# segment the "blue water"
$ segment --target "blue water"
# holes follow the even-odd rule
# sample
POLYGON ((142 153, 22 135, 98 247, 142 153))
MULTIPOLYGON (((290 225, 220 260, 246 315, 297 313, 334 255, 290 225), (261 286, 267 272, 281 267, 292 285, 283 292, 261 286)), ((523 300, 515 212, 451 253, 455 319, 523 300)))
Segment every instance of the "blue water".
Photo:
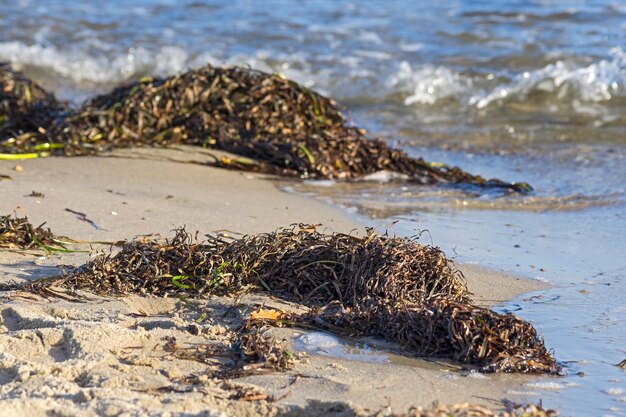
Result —
POLYGON ((272 72, 276 71, 339 100, 356 123, 412 153, 488 176, 532 183, 536 192, 524 197, 446 188, 427 188, 392 182, 290 184, 292 189, 337 203, 366 223, 383 226, 399 219, 393 230, 406 236, 427 228, 426 236, 456 259, 550 282, 554 288, 499 306, 534 322, 568 370, 568 377, 539 381, 524 393, 510 393, 516 401, 543 399, 546 405, 561 408, 566 415, 626 415, 626 374, 613 365, 626 358, 626 135, 626 2, 615 0, 579 1, 332 1, 174 1, 22 1, 4 2, 0 10, 0 60, 12 61, 63 98, 76 103, 93 94, 147 74, 166 75, 204 64, 245 65, 272 72))

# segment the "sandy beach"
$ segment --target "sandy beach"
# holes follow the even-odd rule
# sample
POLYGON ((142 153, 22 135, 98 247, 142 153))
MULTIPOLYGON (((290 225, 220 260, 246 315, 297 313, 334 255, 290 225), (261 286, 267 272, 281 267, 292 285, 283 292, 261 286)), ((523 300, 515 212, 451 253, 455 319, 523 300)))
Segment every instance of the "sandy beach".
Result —
POLYGON ((0 416, 349 416, 422 417, 603 416, 626 417, 626 237, 626 9, 620 1, 566 2, 457 1, 453 2, 298 1, 150 0, 137 2, 96 0, 39 2, 19 0, 0 7, 0 416))
MULTIPOLYGON (((86 295, 87 299, 41 298, 29 293, 0 292, 0 415, 58 416, 221 415, 369 415, 378 412, 405 412, 411 406, 430 406, 435 400, 444 403, 468 402, 497 407, 499 401, 524 391, 529 377, 522 375, 459 373, 457 364, 419 360, 382 350, 383 362, 348 359, 312 353, 302 357, 291 371, 236 378, 226 381, 206 377, 213 364, 178 357, 167 350, 167 341, 174 337, 182 351, 224 341, 233 326, 254 307, 265 306, 294 311, 300 308, 270 297, 250 294, 239 298, 212 297, 206 300, 185 300, 135 296, 112 299, 86 295)), ((166 238, 174 228, 185 225, 189 231, 239 233, 259 233, 295 223, 320 224, 332 231, 360 231, 364 228, 340 210, 306 197, 282 192, 268 179, 254 174, 223 170, 200 165, 210 157, 197 147, 162 150, 146 149, 125 150, 103 157, 58 158, 0 163, 0 173, 12 178, 0 182, 0 212, 27 215, 35 226, 44 222, 57 234, 84 241, 116 241, 156 232, 166 238), (89 222, 72 212, 84 213, 89 222)), ((21 282, 56 274, 63 265, 78 266, 90 258, 88 253, 37 255, 0 251, 0 283, 21 282)), ((493 305, 528 291, 546 288, 544 283, 497 274, 474 266, 459 265, 478 304, 493 305)), ((302 330, 281 328, 271 330, 291 348, 302 334, 302 330)), ((93 245, 93 249, 108 251, 107 245, 93 245)))

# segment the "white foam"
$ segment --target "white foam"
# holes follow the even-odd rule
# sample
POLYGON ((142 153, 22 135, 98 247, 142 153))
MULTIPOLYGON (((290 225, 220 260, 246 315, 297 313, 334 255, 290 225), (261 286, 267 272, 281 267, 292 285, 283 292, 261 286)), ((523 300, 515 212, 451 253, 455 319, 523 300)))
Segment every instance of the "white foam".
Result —
POLYGON ((540 282, 547 283, 547 284, 551 284, 551 281, 544 276, 540 275, 536 275, 535 277, 534 275, 534 279, 540 282))
POLYGON ((558 391, 570 387, 574 387, 578 385, 572 382, 568 383, 562 383, 547 381, 545 382, 540 382, 528 383, 524 385, 530 388, 539 389, 549 391, 558 391))
POLYGON ((521 73, 504 84, 495 84, 493 73, 485 78, 480 77, 474 78, 453 70, 445 66, 435 66, 431 65, 413 66, 407 61, 400 62, 396 71, 391 74, 385 84, 390 93, 398 92, 405 95, 404 105, 432 105, 443 99, 452 98, 467 105, 480 109, 508 100, 524 101, 532 92, 544 92, 550 94, 554 100, 570 104, 576 112, 585 113, 598 112, 598 108, 589 104, 605 102, 617 96, 626 96, 626 52, 620 48, 614 48, 609 51, 609 58, 600 60, 584 67, 562 60, 533 71, 521 73))
POLYGON ((166 76, 209 63, 219 66, 244 65, 267 72, 279 71, 289 78, 312 88, 315 83, 310 73, 303 68, 308 58, 303 54, 294 54, 277 56, 269 51, 259 51, 253 56, 237 54, 222 59, 210 53, 191 54, 181 47, 173 45, 164 45, 154 52, 142 47, 130 48, 123 51, 113 51, 113 46, 105 43, 94 37, 78 49, 60 49, 42 44, 26 44, 20 41, 0 42, 0 61, 9 61, 20 66, 30 66, 42 68, 79 85, 86 83, 93 84, 113 84, 123 82, 144 74, 153 74, 159 76, 166 76), (274 64, 269 64, 270 58, 274 64))
POLYGON ((523 396, 528 397, 541 395, 538 392, 528 391, 512 390, 508 390, 506 394, 518 396, 523 396))
POLYGON ((306 350, 314 351, 319 350, 325 350, 338 347, 340 344, 337 338, 327 334, 316 332, 312 332, 303 335, 299 337, 299 341, 303 344, 306 350))
POLYGON ((553 94, 559 100, 570 100, 573 105, 576 101, 591 102, 600 102, 609 100, 615 95, 626 92, 626 53, 620 48, 613 48, 610 52, 611 59, 599 61, 584 67, 577 67, 562 61, 558 61, 541 69, 520 74, 509 83, 498 87, 490 91, 474 94, 469 100, 469 104, 481 109, 493 103, 512 97, 523 99, 530 93, 534 91, 541 91, 553 94))
POLYGON ((407 175, 395 172, 389 171, 381 170, 365 176, 360 180, 362 181, 383 182, 381 183, 389 182, 393 180, 404 180, 409 179, 407 175))
POLYGON ((60 50, 52 46, 44 46, 40 44, 27 45, 19 41, 0 42, 0 60, 9 61, 19 65, 26 65, 47 68, 61 76, 79 83, 85 82, 100 83, 111 83, 126 80, 139 73, 146 72, 155 73, 159 75, 175 73, 184 69, 190 64, 189 56, 184 49, 174 46, 164 46, 155 53, 143 48, 130 48, 124 53, 109 57, 104 54, 96 55, 91 55, 79 50, 60 50))
POLYGON ((306 180, 303 182, 310 186, 317 187, 331 187, 336 185, 338 183, 334 180, 306 180))
POLYGON ((365 344, 358 346, 354 346, 343 342, 334 336, 320 332, 309 332, 295 338, 295 345, 296 349, 320 355, 328 356, 345 359, 381 363, 389 362, 389 358, 387 354, 375 350, 365 344))
POLYGON ((396 89, 403 91, 409 91, 411 94, 404 99, 405 105, 417 104, 433 104, 443 98, 458 96, 470 91, 472 84, 471 80, 466 78, 444 66, 435 66, 427 65, 414 69, 411 66, 408 62, 402 61, 397 72, 390 77, 387 84, 389 88, 396 89))
MULTIPOLYGON (((442 65, 413 65, 405 60, 390 66, 390 75, 381 83, 375 80, 384 75, 364 64, 368 60, 384 62, 393 60, 393 55, 385 51, 358 49, 337 59, 333 54, 321 57, 332 64, 313 69, 310 55, 304 52, 288 53, 262 49, 253 54, 215 55, 209 52, 193 53, 178 45, 164 45, 155 50, 139 47, 122 49, 103 41, 93 34, 86 33, 80 44, 60 48, 48 45, 49 29, 42 27, 35 35, 38 43, 28 44, 21 41, 0 42, 0 61, 8 61, 24 66, 33 66, 45 69, 49 73, 74 82, 80 89, 84 86, 118 84, 145 74, 165 76, 210 63, 223 66, 245 65, 267 72, 280 72, 288 78, 328 95, 336 95, 343 85, 357 85, 361 79, 375 86, 369 93, 376 97, 401 94, 405 105, 433 105, 444 99, 451 99, 463 105, 481 109, 509 100, 524 101, 532 92, 547 92, 554 100, 570 104, 575 111, 588 114, 596 112, 600 118, 603 113, 598 104, 619 97, 626 97, 626 53, 620 48, 612 48, 609 58, 597 61, 586 66, 576 66, 563 58, 538 70, 522 73, 503 83, 498 83, 492 73, 486 77, 472 77, 442 65)), ((377 44, 377 38, 365 32, 362 36, 372 44, 377 44)), ((422 44, 406 44, 404 50, 418 50, 422 44)), ((170 39, 175 35, 163 33, 164 39, 170 39)))
POLYGON ((475 371, 471 371, 465 376, 469 378, 480 379, 490 379, 488 376, 483 373, 482 373, 475 371))

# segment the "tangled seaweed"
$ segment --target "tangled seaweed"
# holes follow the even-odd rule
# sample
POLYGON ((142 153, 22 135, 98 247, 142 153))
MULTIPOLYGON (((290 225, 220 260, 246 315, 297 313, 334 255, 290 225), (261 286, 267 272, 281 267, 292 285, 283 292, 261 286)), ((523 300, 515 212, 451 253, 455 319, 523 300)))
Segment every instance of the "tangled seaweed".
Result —
MULTIPOLYGON (((81 155, 140 144, 163 146, 176 143, 198 145, 227 151, 252 159, 252 161, 223 158, 218 162, 220 166, 301 177, 350 179, 385 170, 403 174, 413 181, 425 184, 445 183, 464 184, 526 192, 532 189, 527 183, 509 183, 495 179, 487 179, 467 173, 458 168, 428 162, 410 157, 405 152, 389 147, 382 139, 369 139, 363 130, 349 124, 335 102, 276 74, 272 75, 243 67, 221 68, 206 66, 167 78, 146 78, 90 100, 79 109, 55 120, 57 108, 51 105, 39 107, 41 115, 33 119, 32 134, 14 138, 4 144, 8 152, 31 152, 44 145, 63 155, 81 155)), ((5 66, 0 68, 0 73, 16 74, 5 66)))
POLYGON ((420 407, 411 409, 408 413, 393 416, 396 417, 556 417, 560 415, 557 411, 543 408, 541 405, 527 404, 515 404, 508 402, 504 404, 506 409, 501 412, 494 411, 486 407, 467 403, 462 403, 446 405, 442 404, 436 404, 427 408, 420 407))
POLYGON ((233 333, 232 342, 229 346, 225 344, 204 344, 187 347, 179 345, 174 337, 166 338, 165 350, 179 359, 190 360, 208 364, 217 365, 217 371, 213 372, 212 376, 220 378, 231 378, 277 371, 282 372, 292 369, 299 357, 287 349, 285 340, 279 341, 269 332, 271 322, 253 317, 256 312, 252 312, 252 317, 248 319, 238 328, 233 333), (215 359, 220 357, 232 359, 226 363, 215 359))
POLYGON ((330 329, 341 329, 353 335, 372 336, 379 337, 399 343, 404 347, 421 356, 428 357, 446 357, 462 363, 477 364, 483 372, 557 373, 558 367, 531 324, 511 314, 500 314, 485 308, 475 306, 470 303, 461 303, 443 299, 438 299, 429 304, 405 304, 397 307, 372 305, 367 308, 360 306, 349 308, 332 305, 310 315, 309 320, 320 326, 330 329))
MULTIPOLYGON (((266 332, 268 327, 250 320, 246 322, 237 345, 240 355, 241 361, 246 364, 255 364, 254 373, 262 370, 284 371, 293 368, 295 363, 294 356, 278 341, 266 332)), ((235 372, 240 375, 246 372, 250 373, 250 366, 245 364, 240 371, 235 372)))
POLYGON ((12 69, 10 65, 5 63, 0 63, 0 143, 10 152, 15 149, 15 143, 28 144, 34 147, 34 151, 38 150, 36 146, 40 135, 46 131, 41 130, 51 125, 54 120, 62 113, 63 107, 55 98, 36 83, 32 81, 19 72, 12 69))
POLYGON ((34 226, 29 222, 27 217, 18 217, 15 215, 10 214, 8 215, 0 215, 0 248, 7 249, 21 249, 44 248, 49 248, 55 246, 61 246, 58 240, 50 230, 49 228, 43 228, 45 223, 37 227, 34 226))
POLYGON ((172 240, 161 243, 151 240, 128 242, 117 255, 101 255, 77 270, 53 280, 32 284, 31 290, 41 291, 42 287, 54 285, 106 294, 146 293, 163 295, 181 292, 196 295, 242 291, 246 287, 264 291, 312 307, 311 312, 294 318, 334 330, 346 331, 354 335, 370 335, 397 342, 420 356, 444 357, 475 365, 487 372, 559 372, 559 367, 531 324, 509 314, 500 314, 472 304, 461 274, 453 269, 445 256, 439 249, 419 244, 410 239, 377 234, 371 228, 363 238, 340 233, 322 234, 313 226, 301 225, 229 241, 211 236, 202 244, 180 228, 172 240))

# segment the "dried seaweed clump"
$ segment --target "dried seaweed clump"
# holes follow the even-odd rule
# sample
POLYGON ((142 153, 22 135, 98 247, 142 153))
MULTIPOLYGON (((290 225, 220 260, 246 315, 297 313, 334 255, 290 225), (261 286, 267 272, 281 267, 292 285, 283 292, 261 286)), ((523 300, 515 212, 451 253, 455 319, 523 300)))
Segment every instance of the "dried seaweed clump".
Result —
POLYGON ((475 306, 470 303, 461 303, 443 299, 437 299, 427 304, 378 305, 358 306, 350 308, 332 305, 322 309, 310 317, 311 321, 331 329, 341 328, 354 335, 363 335, 379 337, 400 343, 404 347, 421 356, 428 357, 445 357, 460 362, 478 365, 482 372, 558 373, 559 367, 531 324, 511 314, 500 314, 486 308, 475 306))
MULTIPOLYGON (((220 149, 250 158, 257 162, 244 163, 222 158, 221 166, 314 178, 355 178, 383 170, 404 174, 414 181, 426 184, 443 183, 463 183, 529 192, 530 188, 526 183, 513 184, 498 180, 489 180, 469 174, 455 167, 441 166, 410 157, 402 151, 391 148, 381 139, 368 139, 363 130, 349 124, 335 102, 276 74, 272 75, 243 67, 221 68, 206 66, 167 78, 146 78, 90 100, 77 111, 60 120, 40 135, 38 140, 66 155, 80 155, 139 144, 159 146, 175 143, 185 143, 220 149)), ((25 144, 17 144, 14 151, 25 152, 25 144)))
POLYGON ((396 417, 559 417, 558 411, 543 408, 541 405, 527 404, 523 405, 510 403, 505 404, 506 408, 504 411, 498 412, 483 406, 466 403, 460 403, 447 405, 441 404, 436 404, 427 408, 420 407, 411 409, 408 413, 394 416, 396 417))
POLYGON ((238 347, 242 361, 247 364, 252 364, 252 370, 250 365, 246 365, 238 372, 258 372, 261 370, 267 370, 284 371, 293 368, 295 362, 295 358, 293 354, 285 348, 284 344, 277 340, 267 332, 267 326, 250 321, 247 321, 243 329, 238 343, 238 347))
POLYGON ((329 328, 341 328, 355 334, 375 336, 398 342, 422 356, 442 356, 481 366, 484 371, 529 372, 557 372, 557 365, 531 324, 509 314, 505 315, 472 305, 461 275, 451 267, 446 257, 439 249, 419 244, 410 239, 384 236, 370 230, 364 238, 342 234, 321 234, 313 227, 302 226, 297 229, 281 229, 273 233, 245 237, 222 247, 216 259, 238 266, 232 272, 243 283, 255 282, 275 294, 320 309, 308 318, 320 325, 330 324, 329 328))
POLYGON ((296 227, 279 229, 275 232, 246 236, 221 246, 213 258, 229 265, 228 271, 238 280, 238 284, 251 282, 285 298, 311 306, 323 306, 335 301, 345 306, 368 305, 379 299, 386 299, 393 303, 409 301, 416 303, 438 298, 443 298, 466 302, 469 298, 461 274, 452 269, 444 254, 439 249, 419 244, 410 239, 393 237, 378 234, 372 229, 368 229, 367 236, 361 237, 340 233, 326 234, 319 231, 316 226, 302 225, 296 227))
POLYGON ((290 407, 284 412, 280 412, 276 415, 282 417, 323 416, 330 415, 358 417, 377 417, 381 416, 396 417, 557 417, 561 414, 557 411, 545 408, 541 405, 527 404, 515 404, 505 400, 500 407, 496 405, 493 409, 485 406, 468 403, 439 404, 435 403, 428 407, 413 407, 406 412, 390 413, 386 410, 374 410, 362 409, 345 402, 327 402, 311 400, 303 408, 297 407, 290 407))
POLYGON ((120 295, 135 293, 166 295, 178 292, 186 292, 196 294, 209 294, 215 292, 221 288, 222 281, 219 274, 219 267, 215 266, 211 256, 216 247, 200 243, 183 229, 178 229, 173 239, 161 242, 148 238, 141 239, 125 243, 116 255, 102 254, 78 269, 78 271, 62 276, 55 284, 76 289, 88 289, 99 294, 120 295))
POLYGON ((0 146, 0 152, 11 151, 16 141, 22 144, 30 144, 35 146, 40 139, 38 134, 43 132, 63 111, 63 107, 55 98, 36 83, 29 79, 20 72, 15 70, 8 63, 0 63, 0 146))
POLYGON ((29 222, 27 217, 18 217, 15 215, 0 215, 0 248, 7 249, 28 249, 52 246, 58 246, 58 242, 52 232, 47 228, 43 229, 43 224, 37 227, 34 226, 29 222))
POLYGON ((419 355, 444 357, 479 366, 485 371, 524 372, 558 372, 558 366, 531 324, 509 314, 500 314, 472 304, 461 274, 454 270, 443 253, 439 249, 419 244, 410 239, 380 235, 371 230, 363 238, 340 233, 322 234, 313 226, 301 225, 230 241, 209 236, 206 242, 198 243, 182 229, 177 231, 175 238, 163 244, 153 241, 130 242, 114 257, 102 255, 73 273, 62 277, 53 284, 108 293, 147 292, 154 294, 181 292, 189 294, 205 294, 238 291, 246 287, 269 291, 273 294, 312 307, 312 312, 296 318, 335 330, 340 329, 354 335, 371 335, 398 342, 419 355))

